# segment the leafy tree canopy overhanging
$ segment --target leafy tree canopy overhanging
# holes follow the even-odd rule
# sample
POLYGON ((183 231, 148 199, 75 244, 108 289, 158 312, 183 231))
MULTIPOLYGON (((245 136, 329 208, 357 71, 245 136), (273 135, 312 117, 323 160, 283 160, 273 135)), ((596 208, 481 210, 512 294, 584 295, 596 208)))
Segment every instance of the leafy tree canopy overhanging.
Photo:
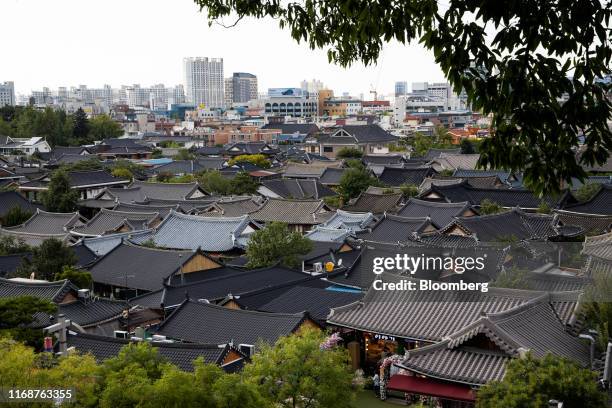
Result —
POLYGON ((494 136, 481 144, 480 166, 524 171, 526 185, 538 193, 553 193, 572 178, 586 176, 583 166, 605 163, 612 148, 612 134, 606 122, 611 119, 612 106, 606 95, 610 88, 598 79, 609 73, 612 54, 610 22, 612 2, 595 0, 501 0, 497 1, 455 0, 440 2, 433 0, 311 0, 291 1, 269 0, 193 0, 208 13, 209 23, 225 17, 236 22, 245 17, 271 17, 278 20, 280 27, 289 29, 291 36, 298 42, 304 41, 312 48, 327 48, 329 60, 344 66, 360 61, 367 65, 376 62, 385 43, 394 40, 404 43, 419 42, 431 51, 456 92, 465 91, 470 105, 484 114, 493 114, 494 136), (579 138, 584 133, 584 151, 577 157, 579 138), (565 94, 567 102, 558 102, 565 94))

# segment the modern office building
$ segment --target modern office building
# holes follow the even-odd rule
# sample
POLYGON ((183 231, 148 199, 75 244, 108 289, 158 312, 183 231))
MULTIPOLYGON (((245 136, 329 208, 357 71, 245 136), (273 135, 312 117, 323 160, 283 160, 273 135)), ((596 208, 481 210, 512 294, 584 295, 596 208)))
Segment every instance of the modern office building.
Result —
POLYGON ((257 99, 258 93, 258 86, 257 77, 253 74, 241 72, 236 72, 230 77, 225 79, 225 103, 227 107, 230 107, 233 103, 244 104, 252 100, 257 99))
POLYGON ((318 98, 310 95, 307 91, 304 91, 300 88, 270 88, 268 91, 268 97, 263 100, 264 107, 264 111, 267 115, 299 117, 316 117, 318 114, 318 98))
POLYGON ((395 97, 405 96, 408 92, 408 88, 407 83, 406 81, 399 81, 395 82, 395 97))
POLYGON ((208 108, 220 108, 224 106, 224 87, 223 58, 191 57, 183 59, 184 88, 187 102, 197 106, 202 105, 208 108))

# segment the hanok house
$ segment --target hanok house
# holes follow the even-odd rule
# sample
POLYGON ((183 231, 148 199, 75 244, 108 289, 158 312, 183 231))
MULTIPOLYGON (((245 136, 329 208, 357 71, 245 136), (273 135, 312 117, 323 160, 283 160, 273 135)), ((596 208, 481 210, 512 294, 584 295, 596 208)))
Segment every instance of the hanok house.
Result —
POLYGON ((320 134, 318 138, 318 144, 319 154, 329 158, 335 158, 340 150, 344 148, 356 148, 367 154, 374 153, 384 153, 388 152, 388 145, 396 143, 399 139, 381 128, 380 126, 371 124, 372 125, 346 125, 335 128, 329 133, 320 134))
POLYGON ((564 194, 559 200, 552 197, 539 198, 530 191, 522 189, 502 189, 490 188, 486 189, 473 187, 466 181, 457 184, 442 186, 433 185, 427 190, 421 193, 418 198, 429 201, 446 202, 468 202, 470 205, 478 207, 483 200, 487 199, 496 203, 503 207, 508 208, 519 207, 525 210, 536 211, 543 202, 548 204, 551 209, 557 208, 565 202, 569 202, 573 200, 568 194, 564 194))
POLYGON ((4 218, 11 209, 17 207, 26 212, 34 213, 38 208, 27 200, 21 195, 14 191, 0 191, 0 219, 4 218))
POLYGON ((555 210, 553 214, 556 214, 561 228, 566 227, 575 227, 580 228, 582 234, 589 235, 600 235, 612 231, 612 215, 590 214, 576 212, 564 210, 555 210))
POLYGON ((28 245, 39 246, 45 239, 54 238, 63 241, 70 241, 70 229, 78 226, 82 224, 81 218, 78 212, 72 213, 56 213, 48 212, 37 209, 35 213, 26 221, 22 224, 12 227, 0 228, 0 235, 9 236, 24 240, 28 245))
POLYGON ((187 299, 159 326, 158 334, 164 335, 169 338, 180 340, 186 342, 194 342, 216 344, 229 344, 238 346, 242 350, 249 350, 249 356, 253 353, 256 346, 260 341, 273 344, 281 337, 295 333, 305 328, 319 328, 320 326, 305 312, 290 314, 272 313, 235 309, 187 299))
MULTIPOLYGON (((497 288, 489 288, 488 292, 468 291, 450 293, 442 291, 378 290, 370 289, 362 301, 333 309, 327 319, 328 324, 338 327, 345 341, 350 339, 349 347, 354 366, 365 366, 367 370, 376 367, 383 357, 395 354, 408 356, 398 364, 413 373, 407 378, 393 375, 386 386, 390 390, 439 398, 444 407, 462 406, 453 401, 473 403, 475 394, 472 389, 491 380, 503 378, 505 361, 531 351, 538 357, 547 352, 572 359, 584 366, 590 364, 589 347, 565 330, 576 321, 575 309, 581 292, 547 292, 497 288)), ((417 282, 413 279, 383 272, 380 279, 384 282, 397 283, 404 279, 417 282)))
POLYGON ((212 261, 199 251, 183 250, 169 250, 139 246, 130 243, 122 242, 95 262, 89 269, 93 278, 95 292, 101 295, 119 297, 133 297, 139 294, 160 289, 168 277, 175 273, 187 274, 209 268, 212 261))
POLYGON ((396 214, 403 217, 429 217, 433 223, 441 227, 444 227, 453 221, 455 217, 469 217, 477 214, 471 207, 468 202, 451 203, 426 201, 414 198, 410 198, 402 208, 396 214))
POLYGON ((278 179, 274 180, 263 181, 261 186, 258 187, 257 192, 266 197, 273 198, 296 199, 314 199, 318 200, 330 196, 335 196, 336 192, 323 185, 317 180, 285 179, 278 179))
POLYGON ((439 172, 447 170, 454 171, 458 169, 467 169, 472 170, 476 168, 478 160, 480 156, 479 154, 450 154, 442 153, 442 154, 428 163, 435 171, 439 172))
MULTIPOLYGON (((243 366, 247 358, 240 350, 228 344, 222 345, 193 343, 195 344, 177 343, 172 343, 167 341, 152 341, 148 343, 155 348, 159 355, 182 370, 187 371, 194 371, 193 361, 201 357, 204 363, 217 365, 227 372, 235 372, 243 366)), ((123 348, 130 344, 135 344, 139 341, 111 337, 69 332, 67 336, 67 345, 69 350, 74 349, 84 354, 89 353, 99 362, 116 357, 123 348)), ((159 336, 154 340, 163 340, 159 336)))
POLYGON ((317 226, 305 235, 313 241, 328 242, 342 242, 350 236, 354 236, 356 232, 362 231, 375 222, 375 218, 372 213, 352 213, 340 210, 337 210, 329 219, 322 224, 317 226))
POLYGON ((348 202, 343 208, 344 211, 355 212, 371 213, 378 215, 389 212, 393 213, 397 212, 401 205, 403 197, 402 193, 375 194, 366 192, 362 192, 358 197, 348 202))
POLYGON ((391 243, 404 242, 416 238, 420 235, 425 233, 437 231, 439 226, 435 224, 427 217, 418 218, 402 217, 388 214, 384 214, 378 221, 366 230, 357 233, 355 238, 367 241, 371 241, 387 243, 391 243))
POLYGON ((106 139, 101 143, 91 148, 92 153, 97 155, 102 159, 131 159, 135 160, 140 159, 151 159, 153 148, 138 143, 137 140, 128 138, 116 138, 114 139, 106 139))
MULTIPOLYGON (((105 188, 124 186, 130 183, 130 180, 123 179, 115 177, 105 170, 96 170, 92 171, 73 171, 68 173, 71 188, 78 191, 81 199, 90 199, 95 197, 101 193, 105 188)), ((40 200, 40 193, 47 190, 51 175, 47 175, 41 178, 24 183, 19 186, 19 191, 27 197, 31 201, 35 202, 40 200)))
POLYGON ((199 249, 218 256, 222 254, 229 254, 239 251, 245 247, 251 233, 258 229, 257 225, 252 222, 247 215, 236 217, 206 217, 184 214, 172 211, 165 220, 160 223, 154 230, 146 234, 134 235, 133 240, 138 243, 143 243, 149 241, 160 247, 176 249, 189 249, 194 250, 199 249))
POLYGON ((404 185, 410 185, 419 186, 425 178, 434 175, 435 171, 429 167, 419 168, 406 168, 384 167, 382 171, 378 176, 379 180, 386 185, 398 187, 404 185))
POLYGON ((575 204, 571 204, 564 207, 564 209, 572 212, 592 214, 607 215, 612 215, 612 185, 608 184, 602 184, 597 192, 587 201, 575 204))
POLYGON ((556 217, 548 214, 539 214, 527 213, 515 207, 514 209, 497 214, 457 218, 447 226, 441 232, 448 235, 471 235, 481 242, 492 241, 496 242, 503 241, 509 242, 527 240, 547 240, 560 234, 557 227, 556 217))
POLYGON ((206 197, 208 194, 197 182, 191 183, 164 183, 144 182, 135 180, 130 186, 124 189, 111 188, 107 189, 94 198, 101 200, 111 200, 116 202, 131 203, 140 203, 145 202, 150 199, 173 200, 194 200, 206 197))
POLYGON ((121 328, 121 318, 126 306, 125 302, 119 302, 91 296, 88 289, 79 289, 67 280, 51 282, 17 278, 13 279, 0 279, 0 298, 11 298, 21 296, 30 296, 49 301, 57 305, 58 309, 55 315, 36 314, 33 327, 40 328, 47 326, 55 322, 60 314, 71 320, 80 331, 90 333, 96 333, 104 335, 112 335, 113 331, 121 328))
POLYGON ((85 223, 75 226, 71 229, 70 233, 76 237, 93 237, 122 232, 141 231, 150 229, 156 227, 162 220, 160 214, 156 212, 126 212, 111 210, 101 209, 94 217, 85 223))
POLYGON ((311 229, 316 225, 320 224, 329 218, 332 214, 326 204, 321 200, 295 200, 270 198, 257 210, 249 214, 250 218, 256 222, 267 223, 276 221, 287 223, 292 231, 305 232, 311 229))
POLYGON ((258 209, 261 205, 262 198, 257 196, 251 197, 239 197, 227 199, 221 199, 210 205, 202 209, 195 209, 193 212, 197 215, 211 217, 239 217, 245 215, 258 209))
POLYGON ((273 147, 265 142, 237 142, 239 143, 234 143, 229 146, 225 148, 225 154, 233 157, 241 155, 246 155, 261 154, 271 156, 279 153, 279 149, 273 147))
POLYGON ((584 275, 591 277, 596 277, 601 275, 608 276, 612 276, 612 233, 602 234, 604 235, 592 236, 586 236, 582 252, 587 258, 586 264, 583 268, 584 275))

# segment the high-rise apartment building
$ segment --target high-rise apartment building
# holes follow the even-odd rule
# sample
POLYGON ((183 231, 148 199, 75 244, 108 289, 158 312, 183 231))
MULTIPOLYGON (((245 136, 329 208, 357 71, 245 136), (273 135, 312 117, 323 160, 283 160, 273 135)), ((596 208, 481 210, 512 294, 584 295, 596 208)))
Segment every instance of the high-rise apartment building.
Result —
POLYGON ((14 88, 14 84, 11 80, 0 84, 0 107, 7 105, 15 105, 16 103, 14 88))
POLYGON ((220 108, 224 106, 224 89, 223 58, 191 57, 183 59, 184 88, 187 102, 197 105, 203 104, 206 108, 220 108))
POLYGON ((237 73, 233 73, 232 77, 226 78, 225 81, 225 102, 228 107, 233 103, 243 104, 258 98, 258 87, 257 78, 254 74, 239 72, 237 73))
POLYGON ((312 81, 303 80, 301 83, 301 89, 305 91, 306 91, 312 95, 317 94, 322 90, 326 88, 325 87, 322 81, 315 79, 310 80, 312 81))

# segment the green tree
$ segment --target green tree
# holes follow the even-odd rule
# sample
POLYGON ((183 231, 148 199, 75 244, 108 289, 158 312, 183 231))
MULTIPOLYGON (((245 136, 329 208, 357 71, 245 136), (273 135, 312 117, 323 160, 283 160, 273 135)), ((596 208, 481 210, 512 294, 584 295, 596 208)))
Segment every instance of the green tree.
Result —
POLYGON ((415 152, 418 156, 424 156, 428 151, 428 150, 432 148, 434 143, 431 137, 426 136, 419 132, 416 132, 413 139, 413 145, 415 152))
POLYGON ((9 235, 0 236, 0 256, 30 252, 31 251, 31 247, 25 243, 25 242, 21 237, 17 238, 9 235))
POLYGON ((551 208, 549 204, 545 201, 541 201, 536 211, 540 214, 550 214, 551 210, 551 208))
POLYGON ((512 267, 505 270, 497 276, 494 282, 492 282, 491 286, 504 288, 523 289, 532 289, 528 280, 528 271, 523 268, 512 267))
POLYGON ((272 167, 270 162, 265 155, 261 154, 248 154, 246 155, 240 155, 233 158, 227 163, 231 166, 238 163, 245 162, 250 163, 264 169, 272 167))
POLYGON ((63 242, 54 238, 50 238, 43 241, 41 245, 32 249, 32 259, 28 262, 24 262, 23 267, 19 272, 20 277, 28 277, 33 272, 37 279, 52 280, 63 272, 66 266, 71 267, 77 264, 77 259, 74 250, 63 242))
POLYGON ((231 180, 225 177, 217 170, 209 170, 200 173, 196 176, 197 180, 200 185, 206 191, 213 194, 226 195, 230 195, 232 187, 231 184, 231 180))
POLYGON ((88 135, 90 139, 99 140, 103 140, 109 138, 116 138, 122 136, 124 133, 122 126, 117 122, 112 119, 107 115, 98 115, 91 120, 89 124, 89 131, 88 135))
POLYGON ((82 108, 78 108, 76 112, 74 113, 73 118, 74 127, 73 128, 73 136, 77 144, 88 143, 91 139, 89 138, 90 124, 86 114, 82 108))
POLYGON ((601 184, 597 183, 586 183, 581 186, 578 190, 573 193, 575 198, 579 201, 582 202, 590 200, 594 195, 598 193, 601 188, 601 184))
POLYGON ((575 363, 549 354, 539 360, 530 353, 524 358, 513 359, 507 364, 506 373, 502 381, 495 381, 484 386, 478 391, 476 408, 536 408, 547 407, 550 400, 562 401, 566 407, 598 408, 607 406, 606 394, 598 389, 597 373, 588 369, 584 369, 575 363))
POLYGON ((22 297, 6 298, 0 299, 0 336, 7 336, 19 341, 23 341, 33 346, 38 347, 42 346, 42 332, 38 329, 33 329, 26 326, 34 322, 36 313, 42 313, 48 315, 55 313, 57 307, 51 302, 31 296, 20 296, 22 297))
POLYGON ((93 279, 91 273, 85 270, 78 269, 71 265, 64 265, 61 272, 55 275, 54 280, 61 280, 66 279, 70 280, 73 284, 79 288, 87 289, 92 287, 93 279))
POLYGON ((495 2, 451 1, 448 5, 430 1, 408 3, 377 0, 314 0, 306 2, 273 2, 266 0, 194 0, 201 8, 206 10, 210 23, 218 19, 254 17, 261 18, 271 17, 297 41, 306 43, 311 48, 328 48, 328 59, 345 67, 359 61, 367 65, 377 62, 384 44, 395 41, 402 43, 419 42, 430 50, 456 93, 464 91, 471 109, 492 116, 492 137, 484 140, 481 149, 480 165, 524 172, 524 182, 537 193, 558 191, 561 179, 568 182, 574 177, 583 178, 587 175, 581 164, 605 164, 612 146, 612 133, 607 124, 612 115, 612 104, 607 98, 609 85, 599 79, 610 73, 612 43, 608 24, 612 13, 612 3, 607 1, 576 0, 570 5, 580 13, 568 12, 567 3, 559 0, 528 0, 500 6, 495 2), (583 128, 585 136, 584 150, 578 161, 575 154, 583 128), (567 96, 565 103, 559 102, 563 95, 567 96))
POLYGON ((321 344, 325 341, 325 335, 318 330, 306 329, 299 333, 279 339, 274 346, 262 344, 261 349, 253 358, 252 363, 244 368, 244 376, 259 387, 261 394, 265 395, 276 407, 304 407, 321 408, 330 407, 347 408, 352 407, 355 397, 352 387, 353 374, 349 364, 350 359, 346 349, 339 347, 328 349, 322 348, 321 344))
POLYGON ((359 149, 351 147, 345 147, 340 149, 336 155, 337 159, 349 159, 347 158, 359 159, 363 157, 363 152, 359 149))
POLYGON ((125 168, 116 168, 111 171, 111 175, 116 178, 132 180, 133 179, 133 175, 131 171, 129 169, 125 168))
POLYGON ((6 213, 4 217, 0 218, 0 222, 3 227, 8 227, 15 226, 21 224, 29 219, 32 215, 32 213, 26 210, 24 210, 19 206, 14 206, 6 213))
POLYGON ((299 256, 304 255, 311 251, 313 246, 312 242, 307 238, 303 237, 299 232, 291 232, 287 224, 279 222, 271 222, 264 228, 253 233, 250 238, 247 248, 246 253, 249 268, 258 268, 270 266, 279 261, 284 265, 291 267, 296 267, 300 263, 299 256))
POLYGON ((347 202, 352 198, 356 197, 370 186, 377 186, 381 183, 365 169, 350 168, 343 173, 339 186, 339 192, 342 196, 344 201, 347 202))
POLYGON ((419 193, 418 187, 413 184, 403 184, 400 186, 400 190, 401 190, 404 197, 414 197, 418 195, 419 193))
POLYGON ((327 196, 323 198, 324 202, 330 207, 336 209, 342 207, 344 204, 344 202, 341 195, 335 195, 333 196, 327 196))
POLYGON ((474 145, 471 141, 466 138, 464 138, 463 140, 462 138, 460 145, 462 155, 463 154, 472 154, 476 153, 476 151, 474 145))
POLYGON ((230 193, 235 195, 254 194, 257 192, 258 184, 247 172, 238 172, 230 182, 230 193))
POLYGON ((53 212, 66 212, 64 213, 75 211, 79 196, 78 192, 71 188, 68 173, 62 169, 58 169, 52 173, 52 175, 46 191, 42 192, 42 202, 47 210, 53 212))
POLYGON ((193 153, 187 149, 179 149, 177 153, 173 158, 175 160, 193 160, 196 158, 194 153, 193 153))
POLYGON ((483 200, 482 200, 479 207, 479 211, 481 215, 488 215, 501 213, 503 209, 502 208, 498 203, 493 201, 489 199, 485 199, 483 200))
POLYGON ((350 159, 346 159, 344 163, 346 167, 351 168, 364 169, 365 167, 363 162, 359 159, 352 158, 350 159))
POLYGON ((442 148, 448 148, 452 146, 452 138, 447 128, 442 125, 436 125, 434 128, 434 136, 437 147, 442 148))

